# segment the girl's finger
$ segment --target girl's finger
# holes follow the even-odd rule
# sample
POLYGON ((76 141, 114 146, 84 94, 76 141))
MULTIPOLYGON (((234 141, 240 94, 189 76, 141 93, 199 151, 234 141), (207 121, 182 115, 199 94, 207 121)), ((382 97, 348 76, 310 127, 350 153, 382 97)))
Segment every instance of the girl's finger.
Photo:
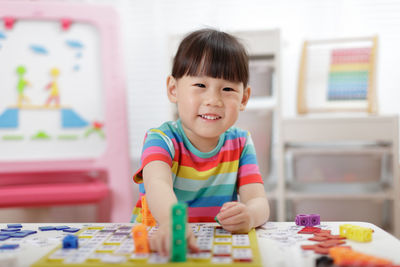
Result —
POLYGON ((234 205, 236 206, 231 206, 230 208, 220 212, 217 216, 218 220, 222 223, 225 219, 235 216, 241 213, 242 213, 242 208, 241 210, 240 206, 234 205))
POLYGON ((156 251, 156 243, 155 245, 156 241, 154 238, 155 237, 151 238, 150 237, 149 243, 151 252, 152 251, 156 251))
POLYGON ((193 234, 190 234, 188 237, 188 246, 191 251, 195 253, 199 252, 199 249, 197 245, 196 239, 193 234))
POLYGON ((169 255, 170 244, 170 240, 168 234, 163 240, 163 255, 165 256, 169 255))
POLYGON ((230 202, 225 202, 221 208, 220 211, 221 212, 226 210, 229 209, 229 208, 234 206, 237 205, 238 202, 232 201, 230 202))

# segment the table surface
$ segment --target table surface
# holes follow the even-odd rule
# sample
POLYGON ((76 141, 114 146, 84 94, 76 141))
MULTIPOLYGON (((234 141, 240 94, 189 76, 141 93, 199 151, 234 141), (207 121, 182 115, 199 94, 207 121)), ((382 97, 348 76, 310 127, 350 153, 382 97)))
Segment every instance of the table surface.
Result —
MULTIPOLYGON (((268 222, 256 230, 260 252, 262 258, 263 266, 315 266, 315 259, 321 255, 316 254, 312 251, 306 251, 301 249, 301 245, 310 244, 314 244, 317 242, 307 240, 311 235, 300 234, 296 233, 303 227, 296 226, 294 222, 268 222)), ((17 262, 16 266, 27 267, 35 262, 61 243, 63 237, 67 234, 59 231, 38 231, 38 233, 21 239, 13 238, 4 241, 0 241, 0 246, 4 244, 19 244, 20 246, 14 250, 0 250, 0 264, 3 259, 16 258, 17 262)), ((364 243, 348 240, 346 240, 346 245, 350 245, 353 250, 390 260, 395 264, 400 264, 400 240, 396 238, 380 228, 372 224, 363 222, 321 222, 320 228, 331 230, 333 234, 339 234, 339 225, 347 223, 372 228, 374 231, 371 242, 364 243)), ((72 227, 81 228, 85 226, 96 225, 109 225, 105 223, 52 223, 42 224, 23 223, 23 229, 36 230, 41 226, 49 226, 66 225, 72 227)), ((7 224, 0 224, 0 229, 7 228, 7 224)), ((210 225, 216 225, 211 222, 210 225)), ((131 224, 122 224, 125 225, 133 225, 131 224)))

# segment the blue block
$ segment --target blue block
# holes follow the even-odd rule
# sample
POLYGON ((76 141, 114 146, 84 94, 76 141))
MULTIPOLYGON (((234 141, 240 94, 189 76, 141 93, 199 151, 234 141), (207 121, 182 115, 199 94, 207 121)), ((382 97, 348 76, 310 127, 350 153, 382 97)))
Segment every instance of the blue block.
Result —
POLYGON ((71 109, 65 109, 65 108, 61 110, 62 126, 64 128, 82 128, 88 126, 89 124, 87 121, 80 117, 81 116, 71 109))
POLYGON ((0 246, 0 250, 4 249, 8 249, 10 250, 15 249, 19 247, 19 244, 5 244, 0 246))
POLYGON ((9 236, 13 233, 15 232, 0 232, 0 236, 9 236))
POLYGON ((64 237, 63 242, 63 249, 77 249, 79 247, 78 242, 78 237, 74 235, 68 235, 64 237))
POLYGON ((29 235, 29 233, 25 232, 16 232, 12 234, 11 233, 10 237, 17 238, 21 238, 25 237, 29 235))
POLYGON ((56 230, 63 230, 71 228, 68 226, 56 226, 56 228, 55 226, 56 230))
POLYGON ((6 232, 10 233, 17 232, 21 230, 20 228, 4 228, 6 229, 1 229, 1 232, 6 232))
POLYGON ((37 231, 33 230, 22 230, 21 233, 27 233, 29 235, 37 233, 37 231))
POLYGON ((0 241, 3 241, 8 239, 9 237, 10 239, 10 236, 0 235, 0 241))
POLYGON ((39 227, 39 230, 44 231, 55 230, 57 229, 53 226, 41 226, 43 227, 39 227))
POLYGON ((20 224, 7 224, 7 227, 10 228, 22 228, 22 225, 20 224))
POLYGON ((80 230, 79 228, 67 228, 69 229, 64 229, 63 232, 67 232, 74 233, 80 230))
POLYGON ((10 109, 6 109, 1 115, 0 113, 0 128, 17 128, 19 123, 18 117, 19 111, 17 108, 8 108, 10 109))

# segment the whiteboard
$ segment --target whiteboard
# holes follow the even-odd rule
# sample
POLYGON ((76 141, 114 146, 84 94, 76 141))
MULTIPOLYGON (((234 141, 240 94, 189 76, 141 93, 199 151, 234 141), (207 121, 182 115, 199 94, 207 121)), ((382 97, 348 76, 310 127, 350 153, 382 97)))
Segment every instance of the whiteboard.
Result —
POLYGON ((4 24, 0 26, 0 160, 5 161, 63 159, 63 160, 98 157, 105 151, 106 143, 106 125, 102 125, 105 119, 104 114, 104 87, 102 83, 100 52, 101 47, 99 32, 92 24, 74 22, 68 30, 63 30, 59 21, 17 20, 12 29, 5 29, 4 24), (54 97, 49 99, 52 90, 45 87, 51 83, 56 84, 58 88, 59 104, 54 97), (19 81, 25 82, 23 89, 23 101, 18 101, 21 95, 17 90, 19 81), (26 70, 23 75, 17 73, 17 69, 20 65, 26 70), (55 68, 59 70, 59 76, 52 76, 50 71, 55 68), (47 100, 51 101, 46 105, 47 100))

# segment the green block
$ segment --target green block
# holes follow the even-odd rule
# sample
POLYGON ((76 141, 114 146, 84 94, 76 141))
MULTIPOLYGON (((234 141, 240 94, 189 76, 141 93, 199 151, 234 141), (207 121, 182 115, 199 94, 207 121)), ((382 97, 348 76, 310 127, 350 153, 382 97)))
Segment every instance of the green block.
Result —
POLYGON ((171 229, 172 232, 171 237, 171 262, 186 262, 187 245, 186 236, 187 211, 187 205, 184 203, 177 203, 172 206, 171 213, 171 220, 172 218, 171 229))

